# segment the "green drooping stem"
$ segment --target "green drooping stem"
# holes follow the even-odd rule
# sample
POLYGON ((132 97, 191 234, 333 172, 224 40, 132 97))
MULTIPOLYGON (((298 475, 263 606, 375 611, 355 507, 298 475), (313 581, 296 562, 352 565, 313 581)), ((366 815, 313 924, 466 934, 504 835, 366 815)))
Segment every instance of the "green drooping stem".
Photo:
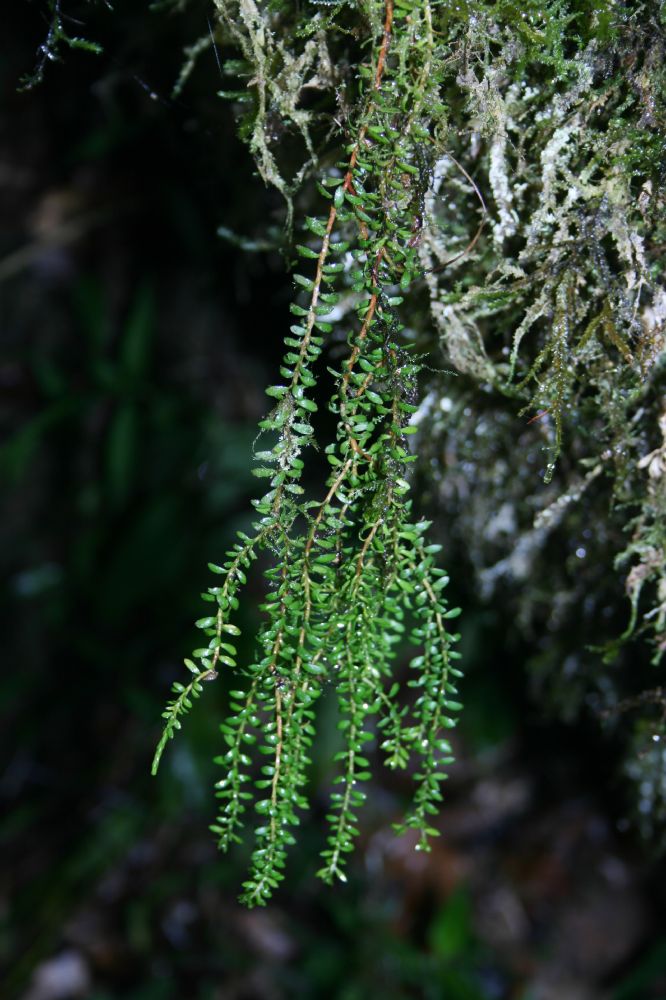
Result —
POLYGON ((307 218, 307 238, 297 251, 312 273, 295 274, 294 324, 286 338, 281 383, 266 390, 276 405, 260 427, 275 438, 272 447, 258 454, 257 476, 268 479, 269 490, 255 505, 259 516, 252 537, 243 536, 220 569, 223 584, 208 591, 219 607, 215 615, 197 622, 208 639, 188 688, 176 687, 156 761, 184 711, 220 665, 233 666, 235 650, 225 639, 246 569, 261 549, 271 553, 257 661, 243 671, 247 683, 233 694, 230 716, 221 728, 229 749, 220 759, 226 775, 216 786, 221 810, 213 828, 224 850, 237 839, 255 790, 265 795, 253 804, 259 819, 249 878, 244 884, 244 901, 263 904, 284 876, 285 859, 301 809, 307 808, 309 750, 316 733, 316 704, 325 683, 333 681, 338 696, 344 745, 337 755, 340 788, 332 792, 329 835, 320 875, 327 881, 343 877, 369 775, 365 744, 386 726, 387 764, 403 768, 416 759, 414 804, 403 826, 419 830, 423 849, 433 831, 430 818, 441 798, 442 767, 451 750, 440 731, 453 723, 457 655, 446 622, 459 612, 448 609, 442 592, 448 577, 433 564, 436 547, 424 543, 425 523, 413 518, 405 473, 412 456, 407 445, 420 366, 400 323, 401 294, 419 274, 417 225, 431 174, 423 146, 428 139, 429 70, 434 44, 429 3, 412 3, 410 16, 394 20, 393 0, 387 0, 371 63, 360 67, 365 86, 348 160, 322 178, 322 192, 330 204, 325 218, 307 218), (343 333, 349 355, 334 372, 335 388, 330 404, 338 419, 335 438, 324 446, 332 470, 320 501, 307 495, 301 483, 308 451, 315 437, 313 397, 325 344, 343 333), (418 653, 412 660, 417 695, 408 714, 393 676, 395 656, 405 628, 418 653), (337 319, 341 296, 351 288, 353 307, 337 319), (257 771, 248 750, 257 747, 266 763, 257 771))

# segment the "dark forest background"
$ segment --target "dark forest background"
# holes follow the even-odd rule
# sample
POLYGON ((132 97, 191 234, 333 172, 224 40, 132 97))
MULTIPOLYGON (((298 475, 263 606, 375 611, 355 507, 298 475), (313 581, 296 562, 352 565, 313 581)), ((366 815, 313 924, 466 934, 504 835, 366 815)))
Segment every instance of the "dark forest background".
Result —
MULTIPOLYGON (((102 56, 70 51, 62 63, 47 63, 42 85, 20 93, 17 82, 33 69, 46 29, 41 4, 25 0, 0 13, 0 386, 2 749, 0 788, 0 995, 34 1000, 134 998, 138 1000, 421 997, 448 1000, 662 1000, 666 999, 665 866, 654 846, 639 839, 614 737, 591 710, 565 725, 535 696, 523 665, 529 652, 509 637, 501 608, 485 606, 447 561, 464 613, 465 703, 439 841, 427 857, 390 832, 405 795, 399 776, 376 773, 349 884, 328 890, 314 879, 335 733, 333 716, 316 751, 312 779, 321 791, 318 809, 305 819, 287 881, 268 910, 247 912, 235 903, 247 851, 221 858, 209 833, 225 684, 210 685, 180 738, 169 747, 158 780, 148 776, 163 703, 189 649, 209 571, 251 515, 251 448, 288 323, 290 284, 282 255, 265 244, 267 232, 280 233, 283 205, 259 180, 219 90, 214 54, 206 53, 182 98, 169 98, 186 40, 207 31, 203 4, 176 19, 128 2, 86 8, 85 34, 103 43, 102 56), (244 252, 216 232, 220 226, 242 235, 252 248, 244 252)), ((245 643, 251 636, 257 608, 245 602, 245 643)), ((260 603, 259 574, 250 586, 260 603)))

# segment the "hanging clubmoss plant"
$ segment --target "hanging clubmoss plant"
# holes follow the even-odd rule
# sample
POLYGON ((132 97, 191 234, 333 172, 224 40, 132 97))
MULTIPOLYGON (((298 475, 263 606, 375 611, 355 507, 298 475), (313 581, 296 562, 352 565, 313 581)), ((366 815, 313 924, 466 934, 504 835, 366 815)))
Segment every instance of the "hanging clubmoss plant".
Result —
MULTIPOLYGON (((587 693, 576 658, 591 640, 611 659, 627 641, 644 640, 656 664, 666 648, 666 405, 664 401, 666 294, 663 281, 666 54, 664 3, 614 0, 214 0, 209 32, 188 46, 177 90, 186 86, 198 58, 213 45, 224 77, 223 99, 231 102, 262 179, 285 198, 288 252, 295 256, 293 314, 278 384, 271 386, 255 475, 266 483, 251 533, 240 535, 205 596, 210 612, 197 622, 206 640, 186 663, 192 678, 175 686, 152 770, 203 686, 224 668, 239 678, 225 723, 215 833, 226 850, 256 814, 255 848, 243 897, 248 904, 264 904, 279 882, 307 796, 309 753, 317 728, 317 702, 328 683, 337 691, 343 740, 320 876, 343 879, 369 774, 365 746, 378 732, 388 766, 413 772, 415 793, 401 829, 415 829, 426 849, 452 749, 444 736, 458 710, 455 636, 444 592, 448 580, 409 497, 412 462, 421 463, 434 509, 448 517, 444 535, 459 549, 488 599, 508 588, 515 622, 530 637, 570 630, 578 645, 573 661, 557 642, 536 643, 565 713, 587 693), (255 663, 236 665, 235 616, 247 572, 261 554, 267 586, 255 663), (631 607, 621 638, 602 623, 623 573, 631 607), (325 441, 315 399, 320 379, 331 377, 335 433, 325 441), (394 680, 395 656, 406 639, 414 646, 409 698, 394 680), (316 442, 332 468, 317 494, 304 474, 316 442), (457 378, 431 369, 455 368, 457 378)), ((53 2, 47 59, 59 44, 76 44, 63 33, 59 4, 53 2)), ((189 0, 154 5, 160 17, 183 11, 189 0)))
MULTIPOLYGON (((297 247, 303 273, 293 274, 296 292, 280 383, 266 390, 275 405, 261 425, 269 446, 258 453, 255 474, 268 482, 268 492, 255 504, 258 515, 251 537, 243 534, 223 565, 210 567, 221 579, 207 594, 217 610, 197 623, 208 639, 187 664, 193 675, 188 687, 176 684, 153 767, 203 682, 235 664, 233 615, 248 567, 262 549, 269 551, 268 590, 256 662, 244 670, 244 689, 232 691, 232 714, 221 728, 229 750, 219 761, 225 771, 216 791, 222 807, 214 829, 224 850, 235 840, 258 788, 256 845, 243 898, 249 903, 264 903, 280 880, 299 811, 307 806, 308 752, 316 731, 315 705, 327 681, 335 681, 346 748, 338 753, 339 775, 328 818, 330 830, 319 875, 327 881, 343 877, 369 772, 364 746, 379 728, 388 767, 400 768, 417 759, 413 804, 402 827, 418 829, 421 847, 426 847, 451 747, 443 735, 457 709, 455 653, 449 623, 460 611, 448 608, 443 592, 449 578, 434 563, 439 546, 426 543, 427 523, 413 516, 405 467, 414 459, 407 449, 421 363, 401 320, 402 294, 419 275, 418 249, 425 201, 438 145, 430 133, 440 111, 436 66, 437 52, 430 6, 415 4, 396 13, 390 3, 366 10, 373 18, 365 27, 375 47, 359 68, 359 94, 349 114, 346 158, 323 175, 319 190, 328 207, 324 216, 306 218, 304 242, 297 247), (325 341, 346 342, 348 356, 331 372, 335 388, 329 404, 337 419, 335 438, 324 447, 332 471, 319 499, 312 499, 301 484, 306 459, 315 437, 313 395, 325 341), (416 697, 408 714, 392 676, 396 649, 404 634, 418 650, 412 661, 416 697), (259 780, 252 780, 252 747, 264 756, 259 780)), ((261 82, 280 65, 293 68, 283 86, 301 88, 312 42, 303 39, 303 53, 288 55, 281 43, 265 43, 271 13, 245 3, 219 5, 222 18, 261 82)), ((276 94, 285 115, 296 106, 298 93, 284 94, 259 82, 250 141, 267 180, 273 180, 277 169, 265 135, 267 92, 276 94)), ((307 139, 307 123, 294 112, 295 123, 307 139)))

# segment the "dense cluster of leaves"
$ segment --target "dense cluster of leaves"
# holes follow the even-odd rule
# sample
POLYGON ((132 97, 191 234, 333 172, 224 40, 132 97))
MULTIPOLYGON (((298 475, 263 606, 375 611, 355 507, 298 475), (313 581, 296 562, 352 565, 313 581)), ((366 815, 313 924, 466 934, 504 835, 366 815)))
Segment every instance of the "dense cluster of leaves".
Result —
MULTIPOLYGON (((210 566, 223 579, 205 595, 218 609, 197 623, 209 639, 187 664, 194 676, 188 686, 176 685, 155 763, 204 681, 214 678, 220 666, 235 667, 233 612, 250 563, 265 549, 272 555, 257 660, 245 670, 246 686, 232 693, 232 713, 221 728, 229 750, 218 760, 226 773, 217 786, 222 809, 213 828, 223 850, 236 840, 256 788, 266 794, 253 805, 260 818, 250 874, 243 897, 249 904, 264 903, 281 879, 299 810, 307 806, 308 753, 316 728, 315 704, 327 682, 335 682, 344 747, 335 755, 340 767, 328 817, 330 830, 319 875, 326 881, 344 877, 345 861, 357 831, 357 813, 364 800, 363 784, 369 777, 365 745, 379 731, 388 767, 405 768, 414 760, 414 800, 402 827, 419 831, 419 846, 426 849, 451 748, 441 731, 455 723, 457 658, 448 624, 460 611, 448 608, 443 592, 449 578, 433 562, 439 547, 425 542, 426 521, 413 518, 405 468, 413 459, 407 444, 420 364, 400 321, 401 291, 409 287, 418 271, 417 247, 424 199, 430 182, 429 125, 438 100, 431 74, 435 43, 429 5, 402 5, 400 31, 395 31, 392 3, 383 8, 371 61, 360 66, 361 94, 349 124, 352 137, 346 159, 330 170, 319 189, 330 205, 326 217, 305 219, 306 236, 297 251, 307 273, 295 273, 294 317, 280 373, 284 381, 266 390, 276 404, 260 427, 270 446, 257 453, 256 476, 269 480, 269 490, 255 505, 259 516, 251 536, 243 535, 223 566, 210 566), (329 406, 337 421, 334 440, 324 447, 331 469, 323 497, 314 500, 303 487, 304 459, 315 438, 313 394, 326 338, 347 346, 346 357, 328 371, 335 385, 329 406), (412 659, 414 696, 407 705, 392 674, 396 653, 404 636, 420 650, 412 659), (249 751, 256 744, 266 761, 256 776, 249 751)), ((256 46, 258 21, 245 23, 256 46)), ((265 114, 261 97, 256 122, 265 114)))

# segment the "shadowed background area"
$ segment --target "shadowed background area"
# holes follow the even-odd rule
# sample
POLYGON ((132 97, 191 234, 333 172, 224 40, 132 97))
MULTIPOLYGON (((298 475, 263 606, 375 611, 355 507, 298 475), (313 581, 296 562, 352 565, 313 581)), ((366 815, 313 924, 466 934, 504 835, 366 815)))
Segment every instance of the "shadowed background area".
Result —
MULTIPOLYGON (((192 96, 168 97, 182 50, 183 22, 120 3, 113 16, 102 7, 87 11, 86 33, 103 42, 104 55, 70 52, 33 91, 17 93, 17 81, 32 67, 45 30, 38 3, 12 4, 11 23, 2 25, 0 148, 0 474, 2 481, 2 775, 0 779, 0 962, 4 996, 33 1000, 134 998, 138 1000, 421 997, 451 1000, 662 1000, 666 995, 664 864, 633 834, 614 744, 591 714, 570 725, 554 722, 529 693, 518 647, 506 643, 501 612, 459 584, 466 673, 463 713, 447 803, 437 823, 443 835, 427 856, 390 832, 407 792, 404 778, 376 772, 348 885, 327 889, 314 880, 337 736, 331 698, 323 698, 324 723, 313 765, 317 807, 306 819, 285 885, 267 911, 243 911, 235 901, 248 851, 221 858, 206 827, 213 817, 214 754, 223 749, 217 727, 227 705, 227 678, 207 689, 179 740, 169 746, 158 780, 148 777, 163 701, 191 646, 209 559, 217 561, 251 515, 251 456, 257 421, 268 408, 263 390, 278 366, 291 285, 280 253, 256 242, 279 230, 283 206, 258 180, 226 105, 214 96, 220 84, 212 51, 198 65, 192 96), (221 225, 260 247, 245 253, 216 234, 221 225)), ((262 590, 257 572, 242 610, 245 643, 250 643, 262 590)), ((189 38, 206 31, 205 8, 193 5, 189 38)))

